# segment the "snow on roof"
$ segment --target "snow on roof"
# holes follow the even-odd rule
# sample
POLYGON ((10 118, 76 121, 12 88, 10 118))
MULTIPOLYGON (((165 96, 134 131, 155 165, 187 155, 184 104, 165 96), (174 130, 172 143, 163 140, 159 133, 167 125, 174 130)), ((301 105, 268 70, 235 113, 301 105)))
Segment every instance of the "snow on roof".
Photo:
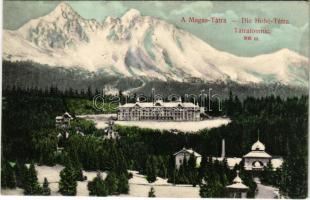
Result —
POLYGON ((271 158, 271 155, 270 155, 264 151, 252 151, 242 157, 247 158, 252 157, 257 158, 271 158))
POLYGON ((194 107, 198 108, 200 106, 193 104, 195 103, 187 102, 170 102, 156 101, 153 105, 153 102, 141 102, 131 103, 127 103, 123 105, 119 106, 119 108, 133 107, 137 106, 138 107, 179 107, 177 106, 184 107, 194 107))
POLYGON ((179 154, 184 153, 192 154, 196 157, 201 157, 201 155, 200 154, 196 152, 191 149, 189 149, 183 148, 183 149, 179 151, 172 155, 174 155, 175 156, 179 154))
POLYGON ((67 112, 66 112, 61 116, 56 116, 56 120, 59 120, 64 118, 65 117, 69 117, 67 118, 73 119, 73 117, 67 112))
POLYGON ((226 187, 226 188, 235 189, 246 189, 250 188, 242 183, 235 183, 227 186, 226 187))
POLYGON ((271 159, 271 163, 274 169, 281 168, 283 163, 283 158, 278 157, 280 158, 275 158, 271 159))
POLYGON ((258 141, 254 143, 251 148, 252 151, 257 150, 261 151, 265 151, 265 145, 258 140, 256 140, 258 141))
MULTIPOLYGON (((227 164, 230 169, 232 169, 235 165, 239 164, 242 160, 242 158, 232 157, 234 158, 226 158, 227 164)), ((221 162, 223 161, 223 158, 221 157, 212 157, 213 162, 214 161, 217 160, 221 162)))
POLYGON ((234 178, 233 183, 242 183, 243 182, 241 178, 240 178, 238 174, 236 174, 238 175, 234 178))
POLYGON ((66 116, 72 119, 73 119, 71 115, 67 112, 66 112, 62 115, 65 116, 66 116))
POLYGON ((239 171, 237 171, 237 176, 234 178, 233 183, 234 184, 226 186, 226 188, 237 189, 248 189, 248 186, 244 185, 242 180, 239 176, 239 171))

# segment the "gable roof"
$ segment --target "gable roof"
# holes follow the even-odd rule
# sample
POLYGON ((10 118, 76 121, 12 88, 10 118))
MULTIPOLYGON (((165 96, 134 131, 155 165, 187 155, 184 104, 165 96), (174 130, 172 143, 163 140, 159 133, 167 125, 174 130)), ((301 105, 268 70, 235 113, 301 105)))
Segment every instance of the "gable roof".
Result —
POLYGON ((196 152, 191 149, 189 149, 183 148, 183 149, 173 154, 175 156, 179 154, 184 153, 192 154, 196 157, 201 157, 201 155, 200 154, 196 152))
POLYGON ((146 107, 144 108, 151 107, 179 107, 177 106, 186 107, 194 107, 199 108, 199 106, 194 104, 195 103, 187 102, 166 102, 160 101, 162 102, 155 102, 153 105, 153 102, 141 102, 131 103, 127 103, 123 105, 120 105, 119 108, 124 108, 137 106, 138 105, 140 107, 146 107))

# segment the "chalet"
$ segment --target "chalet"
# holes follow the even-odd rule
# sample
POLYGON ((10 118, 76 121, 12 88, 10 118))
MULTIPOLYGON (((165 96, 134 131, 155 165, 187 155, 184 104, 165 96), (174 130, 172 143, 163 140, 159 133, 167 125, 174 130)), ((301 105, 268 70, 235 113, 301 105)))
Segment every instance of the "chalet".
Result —
POLYGON ((119 139, 120 137, 117 131, 114 130, 114 121, 110 119, 107 123, 108 125, 108 127, 104 129, 104 132, 107 134, 103 137, 106 139, 119 139))
POLYGON ((183 164, 185 159, 186 159, 187 162, 189 160, 191 156, 195 156, 194 157, 196 161, 196 166, 199 167, 201 162, 202 156, 198 153, 192 150, 193 149, 188 149, 184 148, 183 149, 179 151, 174 154, 175 160, 175 164, 177 169, 179 169, 182 164, 183 164))
POLYGON ((73 117, 67 112, 66 112, 61 116, 57 116, 55 119, 56 123, 56 127, 59 128, 66 128, 70 126, 70 123, 72 119, 73 121, 73 117))

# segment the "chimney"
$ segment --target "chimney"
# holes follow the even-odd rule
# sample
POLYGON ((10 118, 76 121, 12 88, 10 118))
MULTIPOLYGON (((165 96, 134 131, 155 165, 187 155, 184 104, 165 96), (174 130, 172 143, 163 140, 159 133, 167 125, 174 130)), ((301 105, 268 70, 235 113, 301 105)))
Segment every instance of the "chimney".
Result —
POLYGON ((221 158, 225 158, 225 139, 222 139, 222 147, 221 158))

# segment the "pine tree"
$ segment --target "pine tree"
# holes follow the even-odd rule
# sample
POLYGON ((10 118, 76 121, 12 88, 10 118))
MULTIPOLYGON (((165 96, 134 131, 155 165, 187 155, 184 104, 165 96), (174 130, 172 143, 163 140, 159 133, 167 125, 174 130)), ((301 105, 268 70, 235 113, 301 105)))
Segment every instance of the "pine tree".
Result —
POLYGON ((200 190, 200 196, 203 198, 210 198, 225 197, 223 196, 224 192, 224 186, 221 184, 217 175, 214 176, 206 179, 206 184, 201 185, 200 190))
POLYGON ((116 194, 118 189, 118 180, 115 173, 113 172, 109 172, 105 180, 107 187, 109 195, 110 194, 116 194))
POLYGON ((158 169, 157 171, 157 161, 155 157, 156 156, 149 156, 146 162, 146 174, 147 178, 146 176, 147 181, 151 183, 152 182, 156 181, 157 173, 158 169))
POLYGON ((8 162, 7 165, 7 178, 6 176, 7 180, 6 181, 7 187, 12 189, 16 188, 16 178, 15 171, 12 165, 14 164, 12 162, 12 164, 8 162))
POLYGON ((118 193, 123 194, 128 194, 129 190, 128 178, 127 178, 126 174, 122 174, 119 176, 118 187, 118 193))
POLYGON ((229 99, 227 101, 226 106, 227 104, 226 112, 228 116, 232 116, 234 113, 234 108, 233 95, 231 89, 229 92, 229 99))
POLYGON ((188 166, 186 170, 186 176, 188 177, 189 181, 189 183, 193 185, 194 188, 197 185, 198 181, 198 172, 196 164, 196 157, 195 159, 194 155, 190 155, 190 157, 188 161, 188 166))
POLYGON ((92 96, 92 91, 91 86, 88 86, 87 91, 87 97, 90 99, 92 99, 93 95, 92 96))
POLYGON ((96 177, 93 180, 89 182, 87 186, 89 191, 89 195, 92 196, 106 196, 108 195, 108 191, 106 182, 102 179, 102 176, 100 172, 98 172, 96 177))
POLYGON ((77 184, 75 171, 71 165, 70 162, 60 173, 59 191, 62 195, 68 196, 72 196, 76 195, 76 190, 77 184))
POLYGON ((44 179, 42 191, 42 195, 47 196, 51 194, 51 191, 49 187, 49 183, 46 177, 44 179))
POLYGON ((24 188, 25 181, 28 171, 28 169, 25 164, 21 164, 20 162, 16 162, 16 181, 17 187, 24 188))
POLYGON ((70 159, 70 163, 71 162, 74 169, 75 177, 76 177, 76 181, 84 181, 84 179, 81 163, 79 161, 78 156, 76 150, 75 150, 72 157, 73 157, 72 162, 70 159))
POLYGON ((148 194, 148 197, 157 197, 155 195, 155 191, 153 187, 152 186, 148 194))
POLYGON ((268 162, 266 167, 264 167, 264 169, 262 173, 261 181, 264 183, 269 184, 273 184, 273 181, 275 181, 273 175, 274 174, 273 167, 270 161, 268 162))
POLYGON ((37 173, 35 169, 35 167, 33 163, 31 163, 25 178, 24 190, 24 194, 27 195, 40 195, 41 193, 41 188, 38 182, 37 173))

